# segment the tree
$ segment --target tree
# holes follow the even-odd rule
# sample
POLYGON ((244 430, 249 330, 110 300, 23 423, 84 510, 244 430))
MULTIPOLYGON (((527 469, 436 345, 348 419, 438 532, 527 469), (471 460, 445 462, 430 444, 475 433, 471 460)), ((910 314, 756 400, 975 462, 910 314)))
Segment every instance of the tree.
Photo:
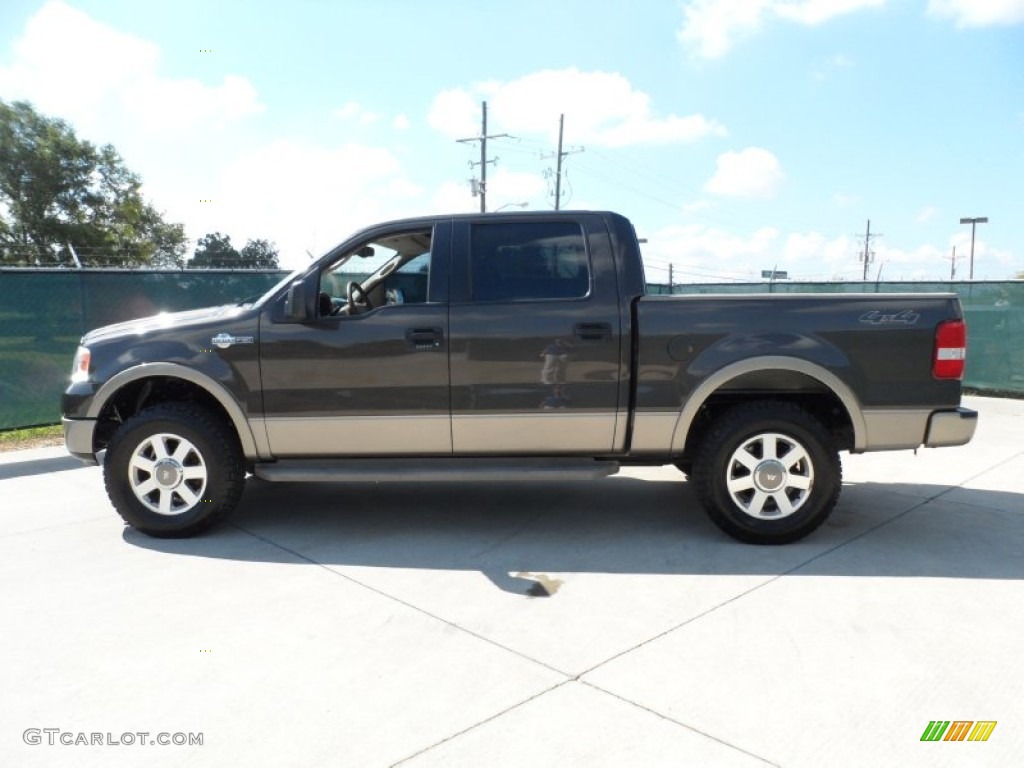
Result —
POLYGON ((265 269, 279 269, 278 252, 273 243, 263 239, 250 239, 240 252, 244 268, 265 269))
POLYGON ((79 139, 65 121, 40 115, 28 102, 0 102, 0 263, 32 265, 71 264, 71 246, 85 265, 139 265, 182 266, 186 243, 183 225, 165 221, 162 215, 141 197, 141 178, 129 170, 111 144, 98 147, 79 139))
POLYGON ((193 256, 188 264, 188 268, 240 268, 240 254, 231 244, 230 236, 215 232, 206 235, 199 240, 193 256))
POLYGON ((239 253, 232 245, 230 236, 215 232, 206 235, 199 240, 193 257, 188 264, 188 268, 269 269, 279 268, 277 251, 273 244, 263 239, 249 240, 239 253))

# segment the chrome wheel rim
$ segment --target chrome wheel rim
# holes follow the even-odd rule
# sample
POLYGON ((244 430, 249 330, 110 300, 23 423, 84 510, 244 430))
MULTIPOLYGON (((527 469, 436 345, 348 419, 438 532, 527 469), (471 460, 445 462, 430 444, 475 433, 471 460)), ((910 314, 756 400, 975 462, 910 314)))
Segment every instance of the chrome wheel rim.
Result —
POLYGON ((806 448, 791 436, 771 432, 756 435, 743 442, 730 456, 726 469, 726 483, 729 494, 736 506, 747 515, 760 520, 775 520, 787 517, 797 512, 809 499, 814 480, 813 464, 806 448))
POLYGON ((203 500, 208 480, 208 470, 203 456, 195 445, 183 437, 168 433, 161 433, 149 437, 139 444, 133 452, 128 469, 130 487, 137 499, 152 512, 166 516, 178 515, 190 510, 203 500))

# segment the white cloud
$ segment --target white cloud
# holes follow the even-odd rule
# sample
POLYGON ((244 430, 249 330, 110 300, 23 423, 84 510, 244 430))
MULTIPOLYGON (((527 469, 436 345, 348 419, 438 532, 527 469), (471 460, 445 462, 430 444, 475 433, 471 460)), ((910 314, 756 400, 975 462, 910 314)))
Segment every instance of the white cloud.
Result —
POLYGON ((283 266, 296 267, 307 262, 306 249, 317 256, 355 230, 383 219, 422 212, 423 190, 407 178, 398 159, 388 149, 353 143, 334 148, 287 140, 278 140, 239 154, 222 168, 211 190, 212 205, 190 201, 171 213, 189 222, 190 236, 197 237, 209 231, 226 232, 240 245, 248 238, 265 237, 274 241, 280 249, 283 266))
POLYGON ((451 138, 461 138, 479 135, 480 127, 480 103, 467 92, 461 89, 443 90, 434 97, 428 117, 428 122, 434 129, 451 138))
POLYGON ((858 202, 859 198, 840 192, 838 192, 833 195, 833 202, 839 207, 848 207, 854 203, 858 202))
POLYGON ((1024 0, 929 0, 928 15, 944 18, 951 18, 961 27, 972 27, 994 25, 1010 25, 1024 22, 1024 0))
POLYGON ((192 78, 173 78, 160 73, 160 49, 152 42, 121 32, 58 0, 50 0, 30 19, 23 34, 14 44, 13 63, 0 69, 0 92, 8 99, 28 98, 41 111, 60 116, 88 134, 106 127, 104 115, 116 110, 121 118, 120 130, 146 133, 148 140, 218 129, 264 110, 253 85, 244 77, 228 75, 214 86, 192 78))
POLYGON ((684 6, 684 22, 677 34, 679 40, 694 50, 698 56, 705 58, 718 58, 726 54, 738 39, 752 34, 768 19, 779 18, 807 25, 817 25, 839 16, 860 10, 884 5, 885 0, 693 0, 684 6))
MULTIPOLYGON (((647 243, 642 246, 648 281, 656 283, 668 282, 668 264, 672 263, 675 282, 707 282, 760 281, 761 270, 776 268, 788 272, 790 280, 860 281, 865 273, 859 257, 863 243, 858 237, 846 235, 831 236, 818 232, 784 232, 772 227, 763 227, 744 234, 699 224, 666 226, 649 234, 647 243)), ((970 233, 957 230, 952 233, 945 248, 924 244, 908 248, 878 240, 873 244, 874 258, 868 269, 868 280, 873 281, 881 275, 881 280, 940 281, 949 280, 951 247, 956 246, 958 278, 966 279, 969 269, 970 233)), ((1024 268, 1024 262, 1009 251, 992 248, 980 239, 975 242, 975 279, 1006 279, 1024 268)))
POLYGON ((886 0, 782 0, 768 3, 768 10, 782 18, 808 25, 818 25, 838 16, 865 9, 884 6, 886 0))
POLYGON ((527 202, 529 208, 547 207, 544 203, 548 186, 544 178, 536 174, 509 171, 505 169, 500 169, 488 179, 487 199, 488 209, 493 211, 503 206, 518 208, 517 204, 521 202, 527 202))
POLYGON ((916 215, 914 220, 919 223, 926 223, 932 221, 938 212, 937 208, 928 204, 920 210, 916 215))
POLYGON ((750 147, 738 152, 732 151, 721 154, 717 160, 717 168, 715 173, 705 186, 706 191, 719 196, 750 198, 772 198, 785 178, 780 163, 773 153, 761 148, 750 147))
MULTIPOLYGON (((229 74, 213 85, 161 72, 161 50, 154 43, 114 29, 61 2, 48 2, 29 20, 7 66, 0 68, 0 93, 6 99, 28 99, 42 112, 68 120, 82 138, 115 144, 130 168, 142 174, 145 194, 172 221, 183 221, 192 240, 214 230, 229 234, 238 246, 250 238, 267 238, 278 245, 283 266, 295 267, 307 262, 306 249, 318 255, 357 228, 380 220, 422 213, 428 194, 410 178, 392 150, 361 143, 320 144, 300 139, 266 141, 258 135, 256 127, 243 119, 264 110, 250 81, 229 74)), ((379 116, 354 101, 335 108, 333 117, 358 125, 379 121, 379 116)))
MULTIPOLYGON (((525 208, 529 210, 541 210, 551 208, 547 198, 548 184, 542 176, 535 174, 511 171, 500 167, 488 175, 486 203, 488 211, 495 211, 503 207, 514 210, 522 209, 519 203, 527 203, 525 208)), ((437 213, 452 213, 477 212, 480 208, 480 198, 473 196, 468 177, 463 183, 447 182, 439 186, 432 199, 432 210, 437 213)))
POLYGON ((494 81, 443 91, 435 97, 428 120, 432 127, 450 138, 466 138, 480 135, 481 101, 488 102, 488 133, 505 132, 518 136, 541 135, 553 140, 557 134, 559 115, 565 114, 566 143, 615 147, 646 143, 686 142, 726 134, 725 127, 701 115, 655 117, 648 94, 635 89, 621 74, 595 71, 585 72, 570 68, 563 70, 544 70, 504 83, 494 81))
POLYGON ((470 213, 479 211, 479 198, 472 196, 469 181, 461 183, 449 182, 443 183, 435 192, 431 201, 431 208, 434 213, 470 213))
POLYGON ((395 130, 402 131, 406 131, 411 127, 411 123, 408 117, 404 114, 398 114, 393 120, 392 125, 395 130))
POLYGON ((757 264, 771 269, 776 258, 779 231, 771 227, 763 227, 746 236, 698 224, 668 226, 651 233, 642 247, 648 282, 667 282, 667 264, 674 264, 674 278, 679 282, 697 282, 732 279, 755 280, 759 274, 757 264))
MULTIPOLYGON (((987 241, 979 237, 974 241, 974 279, 1010 279, 1018 273, 1024 271, 1024 259, 1008 250, 999 249, 989 245, 987 241)), ((948 277, 949 258, 952 254, 952 247, 956 247, 956 275, 958 279, 967 279, 970 273, 971 238, 969 229, 954 231, 948 240, 948 247, 942 255, 946 258, 946 273, 948 277)))

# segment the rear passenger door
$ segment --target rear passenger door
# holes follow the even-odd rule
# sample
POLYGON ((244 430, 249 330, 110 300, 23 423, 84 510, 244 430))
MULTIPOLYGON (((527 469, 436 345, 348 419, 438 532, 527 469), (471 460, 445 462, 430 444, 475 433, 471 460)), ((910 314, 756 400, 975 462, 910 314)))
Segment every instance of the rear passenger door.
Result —
POLYGON ((616 277, 602 218, 588 214, 526 217, 493 216, 456 220, 454 225, 449 324, 453 453, 457 455, 504 454, 588 454, 610 452, 615 442, 619 398, 621 334, 616 277))

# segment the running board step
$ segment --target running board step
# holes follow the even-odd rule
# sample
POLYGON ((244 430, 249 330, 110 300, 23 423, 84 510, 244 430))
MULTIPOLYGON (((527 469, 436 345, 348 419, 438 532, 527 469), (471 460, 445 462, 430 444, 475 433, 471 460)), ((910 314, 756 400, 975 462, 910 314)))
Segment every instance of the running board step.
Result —
POLYGON ((619 462, 588 459, 558 458, 503 459, 481 458, 457 459, 439 458, 435 459, 292 459, 256 464, 253 471, 256 477, 269 481, 282 482, 338 481, 371 482, 485 481, 496 482, 520 479, 561 481, 595 479, 619 472, 619 462))

